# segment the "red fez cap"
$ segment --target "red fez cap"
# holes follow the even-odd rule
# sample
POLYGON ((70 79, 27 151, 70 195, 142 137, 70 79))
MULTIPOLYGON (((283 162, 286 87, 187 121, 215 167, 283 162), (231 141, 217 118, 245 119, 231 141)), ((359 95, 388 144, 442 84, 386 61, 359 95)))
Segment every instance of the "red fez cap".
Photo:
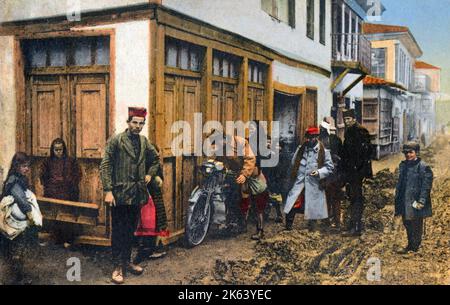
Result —
POLYGON ((143 117, 145 118, 147 114, 147 112, 146 108, 140 107, 129 107, 128 110, 128 116, 131 117, 143 117))
POLYGON ((309 127, 306 132, 307 135, 320 135, 320 131, 318 127, 309 127))

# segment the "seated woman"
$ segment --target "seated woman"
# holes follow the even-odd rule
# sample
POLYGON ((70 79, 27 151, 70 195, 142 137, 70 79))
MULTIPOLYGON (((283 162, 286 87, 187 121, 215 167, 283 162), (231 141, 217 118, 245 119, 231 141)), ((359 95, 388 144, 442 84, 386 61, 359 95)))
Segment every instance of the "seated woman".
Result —
POLYGON ((34 223, 34 219, 32 211, 33 207, 27 198, 26 193, 29 189, 29 185, 27 175, 30 170, 30 158, 24 153, 19 152, 14 155, 11 163, 11 167, 8 173, 3 189, 2 199, 7 196, 12 196, 20 211, 15 212, 26 216, 32 226, 28 226, 20 235, 11 240, 5 237, 0 234, 1 243, 6 261, 10 268, 10 278, 15 283, 30 283, 29 279, 25 280, 23 267, 24 263, 24 258, 29 256, 33 253, 38 241, 38 230, 34 223))
MULTIPOLYGON (((44 190, 44 197, 63 200, 74 201, 79 201, 79 186, 81 174, 80 168, 76 160, 68 156, 66 144, 61 138, 53 139, 50 149, 50 157, 44 160, 41 166, 40 180, 44 190)), ((56 243, 65 243, 65 247, 69 245, 73 242, 74 236, 74 225, 62 223, 55 223, 51 230, 56 234, 56 243)))
POLYGON ((44 197, 64 200, 75 201, 79 201, 79 185, 81 173, 76 159, 69 157, 67 153, 67 148, 64 140, 57 138, 52 143, 50 149, 50 157, 44 160, 41 169, 40 181, 44 188, 44 197))

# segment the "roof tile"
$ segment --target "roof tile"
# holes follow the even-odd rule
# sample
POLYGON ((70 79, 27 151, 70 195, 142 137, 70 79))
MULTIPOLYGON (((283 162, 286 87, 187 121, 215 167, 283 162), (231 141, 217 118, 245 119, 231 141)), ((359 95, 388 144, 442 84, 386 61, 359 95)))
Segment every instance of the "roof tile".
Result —
POLYGON ((363 27, 362 29, 364 34, 368 34, 387 33, 391 33, 408 32, 410 28, 403 26, 389 25, 381 24, 363 23, 363 27))

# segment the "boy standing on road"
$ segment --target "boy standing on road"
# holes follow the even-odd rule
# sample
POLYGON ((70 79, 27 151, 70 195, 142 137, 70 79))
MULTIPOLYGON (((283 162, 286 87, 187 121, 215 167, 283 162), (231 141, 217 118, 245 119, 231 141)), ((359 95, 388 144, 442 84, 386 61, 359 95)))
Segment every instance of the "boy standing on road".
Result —
POLYGON ((403 152, 405 156, 405 160, 401 162, 399 166, 400 174, 396 189, 395 202, 395 216, 402 216, 403 222, 407 232, 408 242, 407 247, 400 251, 399 254, 405 254, 409 252, 417 252, 421 244, 424 224, 424 219, 432 216, 431 196, 430 195, 432 187, 433 177, 433 173, 430 167, 418 157, 420 146, 417 142, 409 142, 403 146, 403 152))

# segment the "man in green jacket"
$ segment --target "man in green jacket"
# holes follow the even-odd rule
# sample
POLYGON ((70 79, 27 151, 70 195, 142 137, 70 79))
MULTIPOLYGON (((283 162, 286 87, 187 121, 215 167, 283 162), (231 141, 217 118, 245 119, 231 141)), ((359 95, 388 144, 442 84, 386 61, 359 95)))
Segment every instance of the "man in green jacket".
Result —
POLYGON ((105 194, 105 202, 111 206, 112 230, 112 253, 115 266, 112 276, 113 283, 120 284, 124 282, 124 272, 128 271, 134 274, 139 275, 143 273, 143 268, 131 262, 131 256, 134 234, 140 214, 140 207, 148 201, 148 194, 146 186, 153 178, 158 185, 162 187, 162 180, 157 175, 159 164, 159 155, 156 149, 145 136, 139 135, 144 126, 147 112, 145 108, 130 107, 128 115, 128 129, 110 139, 107 144, 105 154, 100 166, 102 183, 105 194))

